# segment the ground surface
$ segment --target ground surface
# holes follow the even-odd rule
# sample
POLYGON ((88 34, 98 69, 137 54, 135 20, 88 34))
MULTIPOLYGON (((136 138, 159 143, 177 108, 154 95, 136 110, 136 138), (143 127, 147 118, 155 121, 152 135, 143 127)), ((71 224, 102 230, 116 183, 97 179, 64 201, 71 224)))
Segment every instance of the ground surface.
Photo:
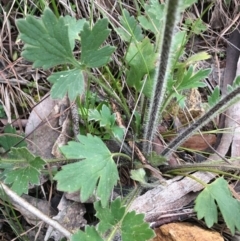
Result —
MULTIPOLYGON (((68 100, 58 101, 52 101, 48 99, 42 102, 40 101, 49 94, 50 84, 47 79, 53 70, 33 69, 31 63, 21 57, 23 43, 17 40, 18 32, 15 24, 15 20, 23 17, 25 12, 40 17, 45 1, 27 1, 27 4, 21 1, 1 1, 0 6, 0 20, 1 32, 0 45, 1 49, 0 68, 0 111, 1 133, 6 125, 10 122, 16 129, 18 134, 25 133, 29 149, 35 154, 47 158, 54 157, 58 158, 60 154, 56 147, 56 143, 66 144, 66 141, 73 137, 73 132, 69 128, 73 122, 70 112, 65 111, 69 106, 68 100), (49 117, 50 121, 39 128, 35 128, 39 120, 39 115, 49 117), (63 123, 59 125, 59 117, 68 112, 67 117, 60 118, 63 123), (32 111, 35 106, 39 107, 38 111, 32 111), (32 125, 28 125, 30 118, 32 125)), ((180 130, 200 116, 204 114, 204 106, 207 101, 207 93, 219 85, 223 94, 235 70, 230 68, 237 65, 233 60, 239 52, 229 52, 233 62, 227 62, 226 56, 229 37, 239 23, 239 0, 234 0, 227 8, 222 1, 200 1, 184 14, 183 19, 190 15, 193 19, 202 17, 205 31, 199 35, 193 34, 189 41, 187 49, 188 54, 206 51, 213 57, 209 60, 199 62, 197 68, 204 68, 210 67, 214 70, 207 80, 207 88, 192 89, 185 93, 187 102, 185 109, 181 109, 173 104, 165 115, 165 120, 159 127, 161 134, 166 136, 165 141, 171 140, 166 135, 170 132, 176 134, 180 130), (229 76, 223 76, 227 68, 229 76)), ((224 156, 237 159, 240 155, 236 146, 238 142, 237 137, 237 131, 230 141, 223 142, 227 137, 216 135, 221 128, 234 125, 225 120, 215 118, 215 125, 211 124, 203 128, 204 133, 204 139, 198 135, 193 136, 183 144, 184 149, 190 152, 182 151, 178 157, 173 156, 173 163, 183 162, 191 162, 202 161, 205 156, 202 151, 212 152, 209 148, 209 145, 217 147, 220 140, 223 141, 217 150, 224 156), (226 147, 224 152, 222 146, 226 147)), ((19 235, 23 235, 15 240, 35 240, 43 240, 46 233, 46 228, 39 226, 32 230, 37 221, 29 221, 28 213, 21 211, 19 207, 14 209, 9 207, 2 201, 1 209, 2 221, 1 234, 2 240, 12 240, 19 235)), ((96 1, 91 13, 90 1, 72 1, 72 7, 63 1, 58 1, 57 8, 60 15, 71 15, 78 19, 89 18, 97 19, 101 15, 99 10, 103 9, 113 18, 109 19, 118 21, 121 8, 112 1, 96 1)), ((40 209, 47 214, 55 215, 58 210, 56 208, 63 194, 57 190, 55 183, 50 182, 48 178, 43 176, 42 186, 29 188, 30 203, 37 202, 40 209), (33 198, 38 198, 42 203, 38 202, 33 198)), ((62 203, 63 207, 71 206, 72 210, 68 210, 69 219, 73 221, 68 225, 71 229, 83 227, 87 222, 93 224, 96 220, 93 214, 92 204, 81 204, 76 202, 78 195, 69 197, 62 203)), ((117 76, 119 63, 123 60, 121 58, 126 50, 126 45, 116 35, 115 31, 107 41, 118 47, 113 56, 113 60, 110 65, 113 75, 117 76)), ((128 187, 132 185, 129 175, 130 166, 119 168, 122 185, 128 187)), ((121 84, 124 88, 124 94, 131 110, 135 107, 131 96, 134 92, 128 91, 125 85, 125 78, 124 73, 121 77, 121 84)), ((124 1, 124 6, 131 14, 136 15, 137 11, 133 1, 124 1)), ((106 98, 106 92, 92 84, 91 89, 102 99, 106 98)), ((237 120, 239 109, 231 109, 232 118, 237 120)), ((93 69, 93 74, 99 78, 101 70, 93 69)), ((116 149, 115 144, 109 142, 108 145, 112 152, 116 149)), ((240 34, 236 39, 232 40, 234 45, 240 43, 240 34)), ((64 163, 57 163, 54 167, 59 169, 64 163)), ((80 46, 75 47, 76 57, 80 46)), ((53 0, 49 7, 54 9, 53 0)), ((102 75, 108 75, 105 71, 102 75)), ((58 238, 56 234, 55 241, 58 238)))

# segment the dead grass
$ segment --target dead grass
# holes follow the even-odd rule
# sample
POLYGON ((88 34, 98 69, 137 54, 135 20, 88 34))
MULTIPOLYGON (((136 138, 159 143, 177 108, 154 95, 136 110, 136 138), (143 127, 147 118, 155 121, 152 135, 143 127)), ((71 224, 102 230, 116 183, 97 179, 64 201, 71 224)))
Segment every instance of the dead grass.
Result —
MULTIPOLYGON (((7 122, 10 123, 17 119, 27 119, 31 110, 49 90, 50 86, 47 79, 51 72, 32 68, 31 63, 23 60, 20 55, 23 46, 17 40, 18 33, 15 24, 15 20, 25 15, 29 9, 34 9, 34 13, 38 16, 41 12, 36 1, 9 1, 5 0, 0 3, 0 17, 1 21, 0 42, 1 51, 0 60, 0 103, 3 107, 7 117, 7 122)), ((196 52, 200 50, 206 51, 212 54, 214 62, 210 63, 202 63, 214 66, 214 70, 217 74, 217 79, 213 75, 211 82, 211 88, 220 83, 221 70, 224 65, 226 44, 225 41, 228 36, 239 23, 240 14, 239 11, 239 0, 231 1, 231 6, 226 7, 223 0, 218 0, 213 3, 213 1, 199 1, 199 4, 195 4, 185 15, 191 17, 198 18, 204 15, 208 29, 201 37, 195 38, 189 48, 189 52, 196 52), (211 6, 208 11, 204 14, 205 8, 210 5, 211 6), (198 48, 193 48, 194 44, 198 48)), ((61 15, 70 15, 78 19, 84 18, 96 20, 102 16, 106 16, 110 19, 112 26, 120 26, 119 19, 122 8, 127 9, 131 14, 136 15, 141 11, 141 1, 128 1, 122 1, 122 7, 117 1, 111 0, 96 0, 92 6, 92 1, 81 1, 73 0, 69 6, 69 1, 58 1, 58 10, 61 15), (138 2, 138 7, 134 4, 138 2)), ((125 73, 119 73, 119 68, 122 64, 122 57, 126 51, 126 46, 113 30, 111 35, 108 40, 110 45, 117 46, 117 50, 114 54, 111 65, 112 71, 115 77, 121 80, 122 88, 126 88, 125 77, 125 73)), ((132 102, 134 92, 128 88, 125 93, 127 98, 132 102)), ((98 76, 102 75, 101 71, 94 71, 94 75, 98 76)), ((25 128, 20 125, 19 129, 23 132, 25 128)), ((76 54, 80 49, 76 49, 76 54)))

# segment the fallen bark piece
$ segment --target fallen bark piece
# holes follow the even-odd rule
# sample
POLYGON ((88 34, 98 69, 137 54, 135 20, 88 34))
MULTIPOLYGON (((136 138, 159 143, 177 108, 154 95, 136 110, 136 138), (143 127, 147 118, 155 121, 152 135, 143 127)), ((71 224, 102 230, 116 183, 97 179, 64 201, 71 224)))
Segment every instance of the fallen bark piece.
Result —
POLYGON ((215 144, 216 140, 216 135, 212 134, 202 134, 202 136, 197 134, 192 136, 184 142, 181 146, 185 148, 201 151, 202 151, 208 148, 210 146, 208 145, 213 146, 215 144))
POLYGON ((150 241, 204 241, 224 241, 224 238, 217 232, 204 229, 192 224, 188 223, 182 223, 184 222, 180 223, 172 223, 166 224, 157 229, 155 229, 155 232, 157 236, 150 241))
MULTIPOLYGON (((161 217, 162 213, 166 213, 168 211, 177 209, 185 206, 195 199, 198 194, 198 192, 204 188, 200 183, 188 177, 181 179, 181 177, 177 177, 167 181, 166 185, 162 185, 146 192, 144 195, 140 196, 134 200, 129 210, 134 210, 138 213, 145 213, 145 221, 152 222, 159 220, 161 217)), ((215 176, 214 174, 210 173, 197 172, 191 175, 198 179, 199 179, 206 183, 210 182, 215 176)))

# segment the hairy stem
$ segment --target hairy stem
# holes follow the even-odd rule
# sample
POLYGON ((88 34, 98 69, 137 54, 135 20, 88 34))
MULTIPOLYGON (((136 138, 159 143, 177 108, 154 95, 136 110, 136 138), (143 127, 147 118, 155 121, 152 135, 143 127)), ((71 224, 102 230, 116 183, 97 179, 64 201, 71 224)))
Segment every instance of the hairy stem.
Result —
POLYGON ((206 112, 202 117, 197 120, 186 129, 180 134, 172 141, 168 144, 167 148, 164 149, 161 154, 163 156, 168 156, 175 150, 190 136, 201 127, 208 122, 214 117, 218 114, 225 110, 228 107, 237 101, 240 97, 240 86, 239 86, 223 98, 215 105, 206 112))
POLYGON ((144 135, 143 152, 148 155, 151 151, 151 143, 157 130, 158 122, 160 118, 160 108, 163 102, 166 88, 168 75, 171 68, 170 54, 172 42, 172 38, 175 26, 178 18, 179 12, 178 10, 179 6, 179 0, 168 0, 166 4, 167 12, 164 29, 162 36, 163 36, 160 42, 159 53, 159 65, 156 71, 153 90, 150 102, 150 105, 144 135))

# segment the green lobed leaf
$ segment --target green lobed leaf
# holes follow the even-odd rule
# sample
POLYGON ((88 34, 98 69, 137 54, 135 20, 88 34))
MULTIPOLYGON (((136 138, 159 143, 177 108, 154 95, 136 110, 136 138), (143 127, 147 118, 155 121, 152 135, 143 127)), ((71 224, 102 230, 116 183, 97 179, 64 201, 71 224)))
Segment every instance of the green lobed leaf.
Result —
POLYGON ((120 127, 115 125, 112 127, 111 126, 111 131, 114 137, 119 140, 123 140, 124 135, 125 131, 125 128, 124 127, 120 127))
POLYGON ((84 19, 75 20, 77 19, 70 16, 65 16, 63 19, 66 26, 68 26, 68 34, 71 47, 72 51, 75 45, 75 40, 80 40, 79 34, 83 29, 84 24, 86 23, 86 19, 82 18, 84 19))
POLYGON ((114 122, 115 124, 115 119, 116 119, 114 114, 111 113, 110 108, 109 108, 105 105, 103 105, 101 111, 100 110, 101 117, 100 122, 100 126, 109 126, 107 127, 113 126, 114 122))
POLYGON ((76 61, 75 60, 72 51, 71 45, 68 37, 69 35, 68 27, 65 23, 63 17, 57 18, 52 11, 48 8, 46 8, 43 13, 40 19, 29 15, 24 19, 19 19, 16 23, 20 33, 20 38, 25 44, 23 49, 22 56, 29 61, 33 62, 33 67, 43 67, 41 68, 46 69, 62 64, 70 64, 76 61))
POLYGON ((1 168, 0 176, 0 180, 2 181, 4 180, 7 173, 11 171, 12 171, 12 170, 14 167, 14 163, 8 163, 2 162, 1 158, 0 160, 0 170, 1 168))
POLYGON ((81 60, 82 64, 88 67, 92 67, 93 68, 102 66, 108 63, 110 59, 111 54, 114 52, 115 48, 110 46, 106 46, 101 48, 100 47, 107 38, 110 32, 108 28, 108 20, 105 18, 97 21, 95 25, 94 25, 92 29, 91 30, 89 24, 87 21, 84 25, 83 30, 81 33, 81 41, 82 49, 81 60))
POLYGON ((191 19, 193 18, 187 18, 185 21, 186 26, 191 28, 191 32, 197 35, 199 35, 208 29, 206 25, 203 21, 203 20, 199 18, 196 20, 191 19))
POLYGON ((231 92, 240 85, 240 74, 239 76, 235 76, 237 77, 235 78, 232 85, 227 85, 227 92, 230 93, 231 92))
POLYGON ((236 88, 239 86, 240 86, 240 74, 238 77, 237 75, 233 82, 233 86, 232 84, 234 90, 236 88))
POLYGON ((124 215, 126 210, 124 209, 126 208, 121 205, 121 201, 119 197, 112 202, 110 203, 110 207, 108 208, 103 208, 101 205, 100 201, 94 203, 94 207, 96 211, 96 217, 100 220, 98 224, 97 229, 100 233, 104 234, 107 231, 112 229, 120 222, 124 215))
MULTIPOLYGON (((187 85, 188 83, 188 86, 205 87, 207 85, 201 81, 208 77, 212 70, 212 69, 208 68, 210 69, 201 69, 193 74, 190 79, 189 78, 187 85), (190 82, 194 83, 194 85, 189 84, 190 82)), ((184 84, 188 81, 184 82, 182 83, 184 84)), ((192 87, 188 87, 190 88, 192 87)))
POLYGON ((150 96, 150 91, 152 88, 152 81, 149 79, 153 76, 151 76, 155 69, 155 63, 157 56, 155 52, 154 53, 154 48, 153 44, 151 44, 150 40, 146 37, 143 41, 136 44, 132 43, 131 43, 126 56, 126 60, 127 64, 131 67, 127 73, 127 82, 130 87, 135 87, 137 91, 140 91, 144 82, 142 80, 144 75, 148 76, 143 92, 146 96, 150 96))
POLYGON ((202 80, 206 78, 210 74, 211 70, 212 69, 208 69, 200 70, 194 73, 193 70, 193 66, 190 66, 189 68, 184 74, 182 82, 176 87, 178 92, 179 91, 180 91, 188 89, 201 87, 205 87, 206 85, 202 80))
POLYGON ((189 81, 189 79, 190 79, 193 74, 194 76, 193 67, 194 66, 190 66, 186 71, 184 74, 184 76, 183 83, 185 81, 189 81))
POLYGON ((221 98, 220 94, 220 90, 219 86, 216 86, 210 96, 208 96, 208 103, 210 107, 212 107, 216 104, 218 103, 221 98))
POLYGON ((195 201, 195 205, 194 209, 197 213, 198 220, 204 218, 204 219, 208 227, 212 227, 214 223, 217 223, 218 219, 218 214, 217 207, 218 207, 225 221, 227 226, 230 230, 233 236, 235 232, 235 228, 240 231, 240 202, 232 197, 232 195, 228 187, 228 182, 221 177, 217 179, 212 183, 210 184, 200 193, 195 201))
POLYGON ((194 209, 197 213, 197 218, 200 219, 204 218, 206 224, 209 228, 213 226, 214 223, 217 223, 218 219, 218 213, 217 206, 214 199, 210 193, 210 192, 207 188, 206 190, 204 189, 198 196, 195 202, 196 202, 194 209))
POLYGON ((174 34, 172 48, 171 50, 172 54, 171 58, 173 58, 173 61, 176 61, 176 59, 179 59, 184 52, 185 46, 187 42, 187 35, 186 31, 178 31, 178 32, 174 34))
POLYGON ((39 157, 35 157, 34 155, 30 153, 26 147, 21 147, 23 148, 12 148, 12 149, 9 155, 14 156, 15 160, 20 159, 22 160, 18 163, 20 164, 16 163, 17 167, 16 165, 13 170, 6 172, 4 182, 7 184, 11 184, 11 189, 17 193, 18 195, 22 195, 23 193, 27 194, 28 192, 28 187, 29 183, 39 185, 40 183, 40 173, 44 166, 46 164, 44 160, 39 157))
POLYGON ((137 41, 141 41, 143 38, 143 36, 141 28, 138 23, 134 17, 135 16, 130 16, 129 12, 125 9, 123 9, 122 16, 119 17, 122 27, 116 28, 117 33, 120 35, 121 39, 127 42, 131 42, 131 40, 137 41))
POLYGON ((6 151, 10 150, 11 148, 17 144, 18 145, 15 147, 23 147, 27 145, 28 144, 24 141, 22 141, 23 139, 24 138, 17 134, 15 128, 11 127, 11 125, 9 124, 4 127, 4 133, 7 135, 1 135, 0 138, 0 144, 4 149, 6 151), (20 143, 18 144, 16 143, 20 143))
POLYGON ((211 54, 210 56, 207 52, 201 52, 197 53, 191 56, 185 61, 186 65, 189 65, 194 63, 197 62, 211 58, 211 54))
POLYGON ((126 213, 126 207, 121 204, 120 198, 118 198, 111 203, 109 208, 103 208, 100 204, 100 202, 95 202, 94 206, 96 210, 96 215, 100 221, 97 227, 100 233, 105 233, 110 230, 117 226, 118 226, 122 236, 122 241, 144 241, 154 237, 154 232, 150 228, 148 223, 144 222, 144 214, 136 214, 135 211, 130 212, 126 213))
POLYGON ((135 180, 136 181, 137 181, 142 184, 146 184, 147 183, 146 178, 146 173, 144 169, 142 168, 140 168, 136 170, 131 170, 131 176, 130 174, 131 179, 135 180))
POLYGON ((124 135, 124 128, 120 127, 118 127, 115 123, 116 118, 115 114, 112 114, 110 109, 108 106, 104 105, 102 105, 102 107, 100 111, 99 111, 96 109, 89 109, 88 114, 88 120, 92 120, 99 121, 101 127, 106 127, 107 130, 110 131, 113 136, 119 140, 123 140, 122 139, 124 135))
POLYGON ((95 121, 100 121, 102 117, 100 112, 96 109, 89 109, 88 112, 88 120, 90 121, 94 120, 95 121))
POLYGON ((154 231, 150 228, 148 223, 144 222, 144 214, 136 214, 135 211, 131 211, 133 212, 128 212, 124 217, 121 228, 122 238, 123 241, 144 241, 154 237, 155 235, 154 231))
POLYGON ((199 18, 193 23, 192 28, 192 32, 197 35, 198 35, 208 30, 208 27, 207 26, 202 19, 199 18))
POLYGON ((59 99, 63 98, 66 94, 67 93, 70 100, 72 101, 79 95, 83 94, 85 89, 85 85, 83 72, 79 69, 70 69, 72 70, 68 70, 54 73, 50 76, 48 77, 48 81, 53 84, 53 85, 51 89, 51 97, 54 99, 59 99))
POLYGON ((185 11, 185 9, 189 7, 193 4, 197 2, 197 0, 183 0, 185 1, 181 1, 180 10, 181 12, 185 11))
POLYGON ((145 15, 142 15, 138 17, 138 19, 141 25, 144 29, 149 30, 157 35, 161 30, 163 28, 159 27, 163 25, 164 16, 165 18, 164 9, 165 5, 164 4, 160 4, 158 0, 152 0, 148 3, 145 3, 144 5, 145 15))
POLYGON ((74 163, 63 166, 62 170, 55 175, 54 179, 58 181, 58 189, 62 191, 73 192, 81 190, 81 200, 85 201, 93 194, 95 189, 97 190, 97 195, 101 200, 102 205, 106 207, 113 188, 119 178, 118 173, 117 167, 113 159, 111 153, 101 139, 95 136, 88 134, 87 136, 79 135, 77 137, 79 142, 70 141, 67 146, 61 147, 61 150, 66 157, 70 159, 84 159, 84 160, 74 163))
POLYGON ((149 161, 152 166, 157 167, 161 165, 163 165, 167 163, 167 159, 164 157, 158 154, 154 151, 152 151, 150 155, 147 156, 147 160, 149 161))
POLYGON ((71 236, 70 241, 104 241, 100 236, 94 227, 86 226, 85 228, 85 232, 84 232, 80 230, 76 232, 76 233, 71 236))

